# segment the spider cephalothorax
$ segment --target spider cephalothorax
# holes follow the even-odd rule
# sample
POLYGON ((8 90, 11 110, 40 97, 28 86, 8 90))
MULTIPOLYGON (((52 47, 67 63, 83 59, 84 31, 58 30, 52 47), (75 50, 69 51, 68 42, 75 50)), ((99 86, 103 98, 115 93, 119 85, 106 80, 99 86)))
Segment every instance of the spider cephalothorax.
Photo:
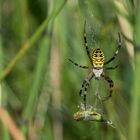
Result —
POLYGON ((120 33, 118 33, 119 40, 118 43, 118 47, 116 51, 112 57, 107 61, 105 61, 105 59, 103 51, 99 48, 95 49, 92 53, 92 55, 90 52, 88 46, 86 34, 85 28, 85 24, 84 27, 84 45, 86 49, 87 54, 91 63, 92 67, 90 68, 88 66, 84 66, 80 65, 79 64, 74 62, 73 60, 69 59, 73 64, 81 68, 88 69, 90 69, 90 72, 89 74, 85 79, 82 84, 82 87, 80 91, 80 95, 84 97, 84 102, 86 102, 86 98, 87 90, 89 86, 91 80, 94 76, 97 80, 98 79, 101 77, 105 79, 109 84, 109 89, 110 87, 109 94, 101 99, 103 101, 104 101, 111 97, 112 95, 114 83, 111 79, 111 78, 105 75, 104 73, 104 69, 114 69, 118 66, 112 67, 105 67, 106 65, 115 59, 117 55, 119 50, 121 47, 121 40, 120 33))

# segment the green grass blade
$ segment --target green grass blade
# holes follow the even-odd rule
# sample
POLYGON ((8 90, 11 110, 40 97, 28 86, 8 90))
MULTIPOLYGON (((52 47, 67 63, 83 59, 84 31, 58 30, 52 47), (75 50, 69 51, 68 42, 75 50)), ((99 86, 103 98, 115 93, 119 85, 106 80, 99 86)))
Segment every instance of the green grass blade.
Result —
POLYGON ((0 81, 4 79, 12 70, 16 64, 18 60, 19 61, 22 58, 31 47, 38 41, 41 36, 43 32, 47 28, 48 24, 50 21, 55 19, 55 18, 63 8, 67 1, 68 0, 64 0, 62 4, 61 4, 59 8, 50 15, 49 16, 40 26, 35 32, 32 36, 23 46, 19 51, 17 54, 11 61, 0 75, 0 81))
POLYGON ((134 74, 133 85, 131 93, 131 99, 132 97, 131 106, 131 114, 130 121, 129 138, 131 140, 137 140, 139 139, 138 135, 139 131, 138 128, 139 124, 140 110, 140 85, 139 87, 140 81, 140 54, 139 50, 137 53, 137 49, 140 49, 139 46, 140 48, 140 40, 139 42, 140 36, 140 25, 139 27, 140 23, 140 1, 137 1, 137 6, 135 18, 134 35, 135 47, 136 51, 135 56, 135 69, 134 74))

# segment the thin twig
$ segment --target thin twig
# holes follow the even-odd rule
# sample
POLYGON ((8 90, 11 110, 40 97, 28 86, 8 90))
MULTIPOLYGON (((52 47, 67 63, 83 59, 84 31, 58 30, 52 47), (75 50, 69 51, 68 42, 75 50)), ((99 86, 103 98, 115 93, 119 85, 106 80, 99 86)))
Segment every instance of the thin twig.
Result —
POLYGON ((10 116, 6 110, 2 107, 0 105, 0 119, 4 125, 6 127, 13 138, 15 140, 26 140, 22 133, 21 132, 17 127, 14 121, 10 116))

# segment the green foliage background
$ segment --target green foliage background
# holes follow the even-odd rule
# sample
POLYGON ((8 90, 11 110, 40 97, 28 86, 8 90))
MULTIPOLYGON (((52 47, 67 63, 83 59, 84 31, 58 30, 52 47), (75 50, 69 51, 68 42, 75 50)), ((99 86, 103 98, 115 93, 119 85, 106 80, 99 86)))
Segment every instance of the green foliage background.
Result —
MULTIPOLYGON (((139 0, 101 0, 68 0, 19 0, 0 0, 0 75, 1 85, 0 100, 1 104, 9 113, 16 123, 18 127, 26 138, 30 140, 138 140, 140 136, 139 132, 140 130, 140 85, 140 40, 140 4, 139 0), (118 32, 122 32, 122 47, 116 59, 109 65, 112 66, 119 64, 118 68, 112 71, 106 72, 113 80, 115 84, 113 97, 103 104, 108 118, 115 124, 116 128, 113 128, 105 124, 98 122, 77 122, 73 120, 73 114, 77 111, 81 100, 79 96, 79 92, 82 82, 87 75, 88 71, 77 68, 68 61, 68 57, 81 64, 89 65, 89 61, 84 47, 83 36, 83 26, 86 19, 86 29, 88 40, 88 44, 91 51, 99 46, 104 51, 106 60, 112 56, 117 48, 118 32)), ((0 127, 0 140, 12 140, 11 135, 1 122, 0 127)), ((94 79, 88 92, 88 103, 94 104, 95 81, 94 79)), ((100 92, 105 95, 108 90, 108 86, 105 81, 101 81, 100 86, 100 92)))

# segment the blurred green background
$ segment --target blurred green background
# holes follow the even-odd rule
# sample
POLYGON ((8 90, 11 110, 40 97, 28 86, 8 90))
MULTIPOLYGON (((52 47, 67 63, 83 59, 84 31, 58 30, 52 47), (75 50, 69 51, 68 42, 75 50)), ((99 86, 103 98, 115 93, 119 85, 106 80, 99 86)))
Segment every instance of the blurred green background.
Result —
MULTIPOLYGON (((10 115, 14 120, 26 139, 33 140, 140 140, 140 134, 140 60, 140 0, 67 0, 0 0, 0 77, 1 83, 0 102, 3 107, 7 109, 10 115), (96 48, 99 47, 104 51, 106 60, 112 56, 117 48, 118 32, 122 32, 122 46, 117 57, 109 66, 120 65, 117 69, 111 71, 107 71, 107 75, 109 75, 115 84, 112 98, 103 103, 104 109, 108 119, 112 120, 116 128, 113 128, 103 123, 97 122, 87 122, 83 121, 77 122, 73 119, 73 114, 78 111, 78 106, 82 100, 79 96, 79 91, 84 78, 88 75, 88 70, 83 70, 74 66, 67 60, 70 58, 79 63, 85 65, 89 65, 89 61, 84 46, 83 34, 84 22, 86 19, 86 29, 89 47, 91 52, 96 48)), ((7 129, 0 122, 0 140, 12 140, 7 129)), ((92 80, 87 99, 90 104, 94 104, 95 80, 92 80)), ((108 90, 108 85, 103 79, 99 86, 101 94, 107 94, 108 90)), ((102 109, 102 106, 97 106, 102 109)))

